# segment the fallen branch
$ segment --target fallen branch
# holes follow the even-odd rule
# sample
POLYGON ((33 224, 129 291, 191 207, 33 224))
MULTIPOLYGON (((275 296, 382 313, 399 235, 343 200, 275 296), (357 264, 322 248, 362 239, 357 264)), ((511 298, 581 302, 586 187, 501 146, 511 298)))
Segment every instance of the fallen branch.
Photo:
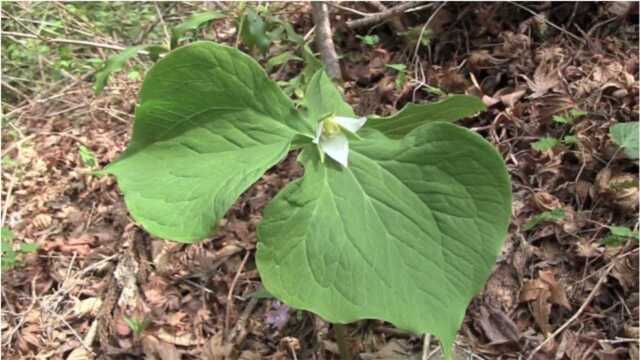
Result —
POLYGON ((332 79, 342 81, 342 75, 332 36, 328 10, 326 3, 322 2, 312 2, 312 14, 315 27, 315 37, 317 49, 320 53, 323 62, 326 67, 327 72, 332 79))
POLYGON ((34 35, 15 32, 1 31, 0 35, 4 37, 12 37, 10 36, 18 37, 34 39, 38 39, 46 42, 59 43, 87 46, 102 48, 121 51, 126 48, 118 45, 105 44, 87 41, 69 39, 59 38, 48 38, 34 35))
POLYGON ((412 8, 419 4, 419 2, 406 2, 399 5, 393 7, 383 12, 375 13, 361 19, 354 20, 350 21, 346 24, 349 29, 354 29, 366 26, 371 25, 384 21, 388 21, 393 17, 403 12, 412 8))

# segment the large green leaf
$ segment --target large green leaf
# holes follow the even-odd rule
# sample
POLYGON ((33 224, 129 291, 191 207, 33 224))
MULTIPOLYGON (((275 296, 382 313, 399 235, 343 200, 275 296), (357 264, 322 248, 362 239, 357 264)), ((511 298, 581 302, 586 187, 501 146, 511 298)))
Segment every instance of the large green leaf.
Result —
POLYGON ((450 123, 430 122, 398 140, 391 139, 372 129, 361 131, 362 140, 351 142, 350 167, 344 168, 329 160, 321 163, 314 148, 305 149, 301 157, 305 170, 304 178, 291 183, 268 205, 258 231, 257 265, 266 290, 293 307, 309 310, 334 323, 345 323, 368 318, 383 319, 409 331, 434 333, 443 341, 443 347, 448 354, 469 302, 481 288, 488 277, 506 235, 511 206, 510 182, 503 160, 497 151, 478 135, 450 123))
POLYGON ((407 134, 414 129, 427 123, 436 121, 453 122, 463 118, 472 116, 486 109, 485 105, 479 98, 465 95, 453 95, 441 101, 427 104, 416 104, 410 103, 394 115, 387 117, 371 117, 365 126, 376 129, 382 132, 388 137, 399 138, 407 134))
POLYGON ((133 137, 125 153, 105 170, 116 175, 131 214, 151 234, 167 239, 191 243, 213 234, 216 221, 222 217, 243 191, 263 175, 267 169, 282 159, 288 151, 293 137, 299 134, 310 137, 314 134, 312 125, 301 118, 290 101, 270 79, 253 59, 236 49, 209 42, 196 42, 173 51, 153 67, 146 76, 140 95, 140 104, 136 111, 133 137))
POLYGON ((618 145, 623 148, 625 153, 629 159, 638 159, 640 155, 639 146, 639 122, 631 122, 627 123, 621 123, 613 125, 610 129, 610 135, 613 141, 618 145))

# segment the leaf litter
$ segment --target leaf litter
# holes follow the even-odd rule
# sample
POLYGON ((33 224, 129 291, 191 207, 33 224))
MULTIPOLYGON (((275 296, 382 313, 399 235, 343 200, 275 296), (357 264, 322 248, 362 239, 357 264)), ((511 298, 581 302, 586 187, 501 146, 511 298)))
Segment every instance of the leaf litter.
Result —
MULTIPOLYGON (((612 226, 638 231, 638 164, 608 136, 613 126, 638 120, 638 26, 631 11, 605 4, 543 3, 526 5, 540 17, 506 3, 447 4, 430 31, 429 49, 423 46, 415 59, 413 49, 397 41, 391 24, 375 28, 380 43, 368 47, 349 34, 336 43, 343 54, 346 99, 361 113, 389 115, 410 101, 434 101, 446 92, 464 92, 484 98, 489 110, 477 117, 460 122, 494 143, 506 158, 513 181, 514 207, 510 234, 490 281, 472 302, 457 342, 459 355, 487 359, 515 359, 528 356, 582 308, 577 318, 533 355, 538 359, 638 359, 638 245, 631 238, 609 246, 605 242, 612 226), (387 64, 407 64, 403 87, 395 86, 399 73, 387 64), (545 23, 573 24, 566 29, 585 41, 579 42, 545 23), (554 146, 539 152, 531 145, 544 138, 558 139, 554 146), (552 120, 574 109, 585 114, 565 123, 552 120), (537 215, 555 211, 534 226, 526 226, 537 215)), ((302 173, 292 154, 244 194, 219 225, 216 237, 189 247, 152 238, 132 224, 113 179, 88 173, 89 158, 99 168, 116 158, 128 142, 139 82, 117 74, 101 96, 93 95, 90 83, 82 82, 47 102, 15 103, 17 120, 2 126, 3 160, 2 184, 3 214, 19 242, 39 245, 36 253, 26 254, 20 267, 2 274, 2 352, 8 359, 35 356, 58 358, 138 357, 144 354, 156 359, 297 358, 335 358, 335 343, 320 320, 270 300, 248 297, 261 286, 252 255, 239 273, 244 254, 255 250, 255 228, 265 204, 277 191, 302 173), (137 337, 123 320, 126 315, 148 319, 149 325, 137 337), (227 315, 227 295, 236 277, 231 309, 227 315), (225 317, 230 329, 223 334, 225 317)), ((422 339, 372 320, 349 326, 354 348, 365 358, 420 358, 422 339)), ((290 3, 292 25, 305 34, 313 25, 297 10, 308 5, 290 3)), ((401 17, 403 27, 421 26, 434 10, 427 8, 401 17)), ((223 28, 233 25, 222 21, 219 41, 234 40, 223 28)), ((294 62, 277 76, 294 77, 297 66, 294 62)), ((358 17, 335 9, 337 17, 358 17)), ((367 4, 349 4, 368 12, 367 4)), ((438 357, 436 342, 428 350, 438 357)))

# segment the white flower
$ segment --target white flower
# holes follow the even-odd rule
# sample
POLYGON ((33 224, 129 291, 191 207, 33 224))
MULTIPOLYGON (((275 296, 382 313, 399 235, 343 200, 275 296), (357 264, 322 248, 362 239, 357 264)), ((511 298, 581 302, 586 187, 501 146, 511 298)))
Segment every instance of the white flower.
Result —
POLYGON ((366 117, 355 118, 336 116, 330 116, 319 122, 313 142, 318 144, 322 160, 325 154, 345 167, 348 165, 348 157, 349 147, 347 133, 354 134, 364 125, 367 119, 366 117))

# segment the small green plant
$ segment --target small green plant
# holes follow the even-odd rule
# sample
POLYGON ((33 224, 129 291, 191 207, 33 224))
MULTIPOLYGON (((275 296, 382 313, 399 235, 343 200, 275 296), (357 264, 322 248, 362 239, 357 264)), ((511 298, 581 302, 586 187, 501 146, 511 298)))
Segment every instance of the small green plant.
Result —
POLYGON ((630 122, 628 123, 621 123, 611 126, 609 134, 613 142, 622 148, 629 159, 638 159, 640 155, 639 144, 639 134, 640 130, 638 122, 630 122))
POLYGON ((551 150, 561 143, 558 139, 551 137, 544 137, 539 140, 535 142, 532 143, 531 146, 533 149, 541 152, 551 150))
POLYGON ((363 35, 365 36, 360 35, 356 35, 356 39, 357 37, 363 45, 372 46, 373 46, 377 45, 380 41, 379 37, 376 35, 363 35))
POLYGON ((396 90, 399 90, 403 88, 406 82, 407 70, 407 69, 406 65, 402 64, 387 64, 386 66, 398 72, 395 82, 396 90))
POLYGON ((123 319, 127 325, 132 331, 134 334, 134 336, 140 336, 146 329, 150 324, 150 320, 146 318, 141 319, 133 317, 129 317, 125 315, 123 319))
POLYGON ((95 168, 98 164, 95 156, 93 152, 89 149, 83 145, 79 145, 78 147, 79 153, 80 158, 84 166, 91 169, 95 168))
POLYGON ((257 232, 256 262, 266 291, 295 309, 312 311, 336 325, 371 318, 384 320, 417 333, 431 332, 440 338, 447 358, 451 357, 453 341, 470 300, 483 286, 505 238, 511 212, 511 185, 502 156, 482 137, 452 122, 485 110, 484 102, 474 97, 457 95, 432 104, 409 104, 391 117, 357 116, 322 69, 314 74, 305 88, 303 107, 297 108, 254 60, 237 49, 210 42, 198 42, 175 49, 147 73, 140 95, 132 140, 123 155, 104 170, 116 176, 131 214, 152 235, 184 243, 201 241, 215 235, 215 225, 243 192, 294 149, 300 152, 298 160, 306 169, 303 177, 290 183, 267 206, 257 232))
POLYGON ((556 222, 565 219, 565 211, 561 208, 557 208, 549 211, 545 211, 534 216, 523 226, 523 230, 526 231, 530 230, 534 228, 538 225, 542 223, 551 222, 556 222))
POLYGON ((560 115, 556 115, 552 117, 552 119, 555 123, 564 124, 572 124, 580 117, 587 115, 587 113, 576 109, 572 109, 560 115))
POLYGON ((13 243, 14 234, 8 227, 2 227, 1 230, 0 238, 1 266, 1 270, 4 271, 11 269, 21 264, 22 258, 25 254, 36 252, 38 248, 38 244, 26 243, 21 243, 16 249, 13 243))
POLYGON ((638 231, 635 231, 627 227, 621 226, 609 226, 610 233, 603 239, 603 243, 608 246, 620 246, 631 240, 637 242, 639 241, 639 236, 638 231))

